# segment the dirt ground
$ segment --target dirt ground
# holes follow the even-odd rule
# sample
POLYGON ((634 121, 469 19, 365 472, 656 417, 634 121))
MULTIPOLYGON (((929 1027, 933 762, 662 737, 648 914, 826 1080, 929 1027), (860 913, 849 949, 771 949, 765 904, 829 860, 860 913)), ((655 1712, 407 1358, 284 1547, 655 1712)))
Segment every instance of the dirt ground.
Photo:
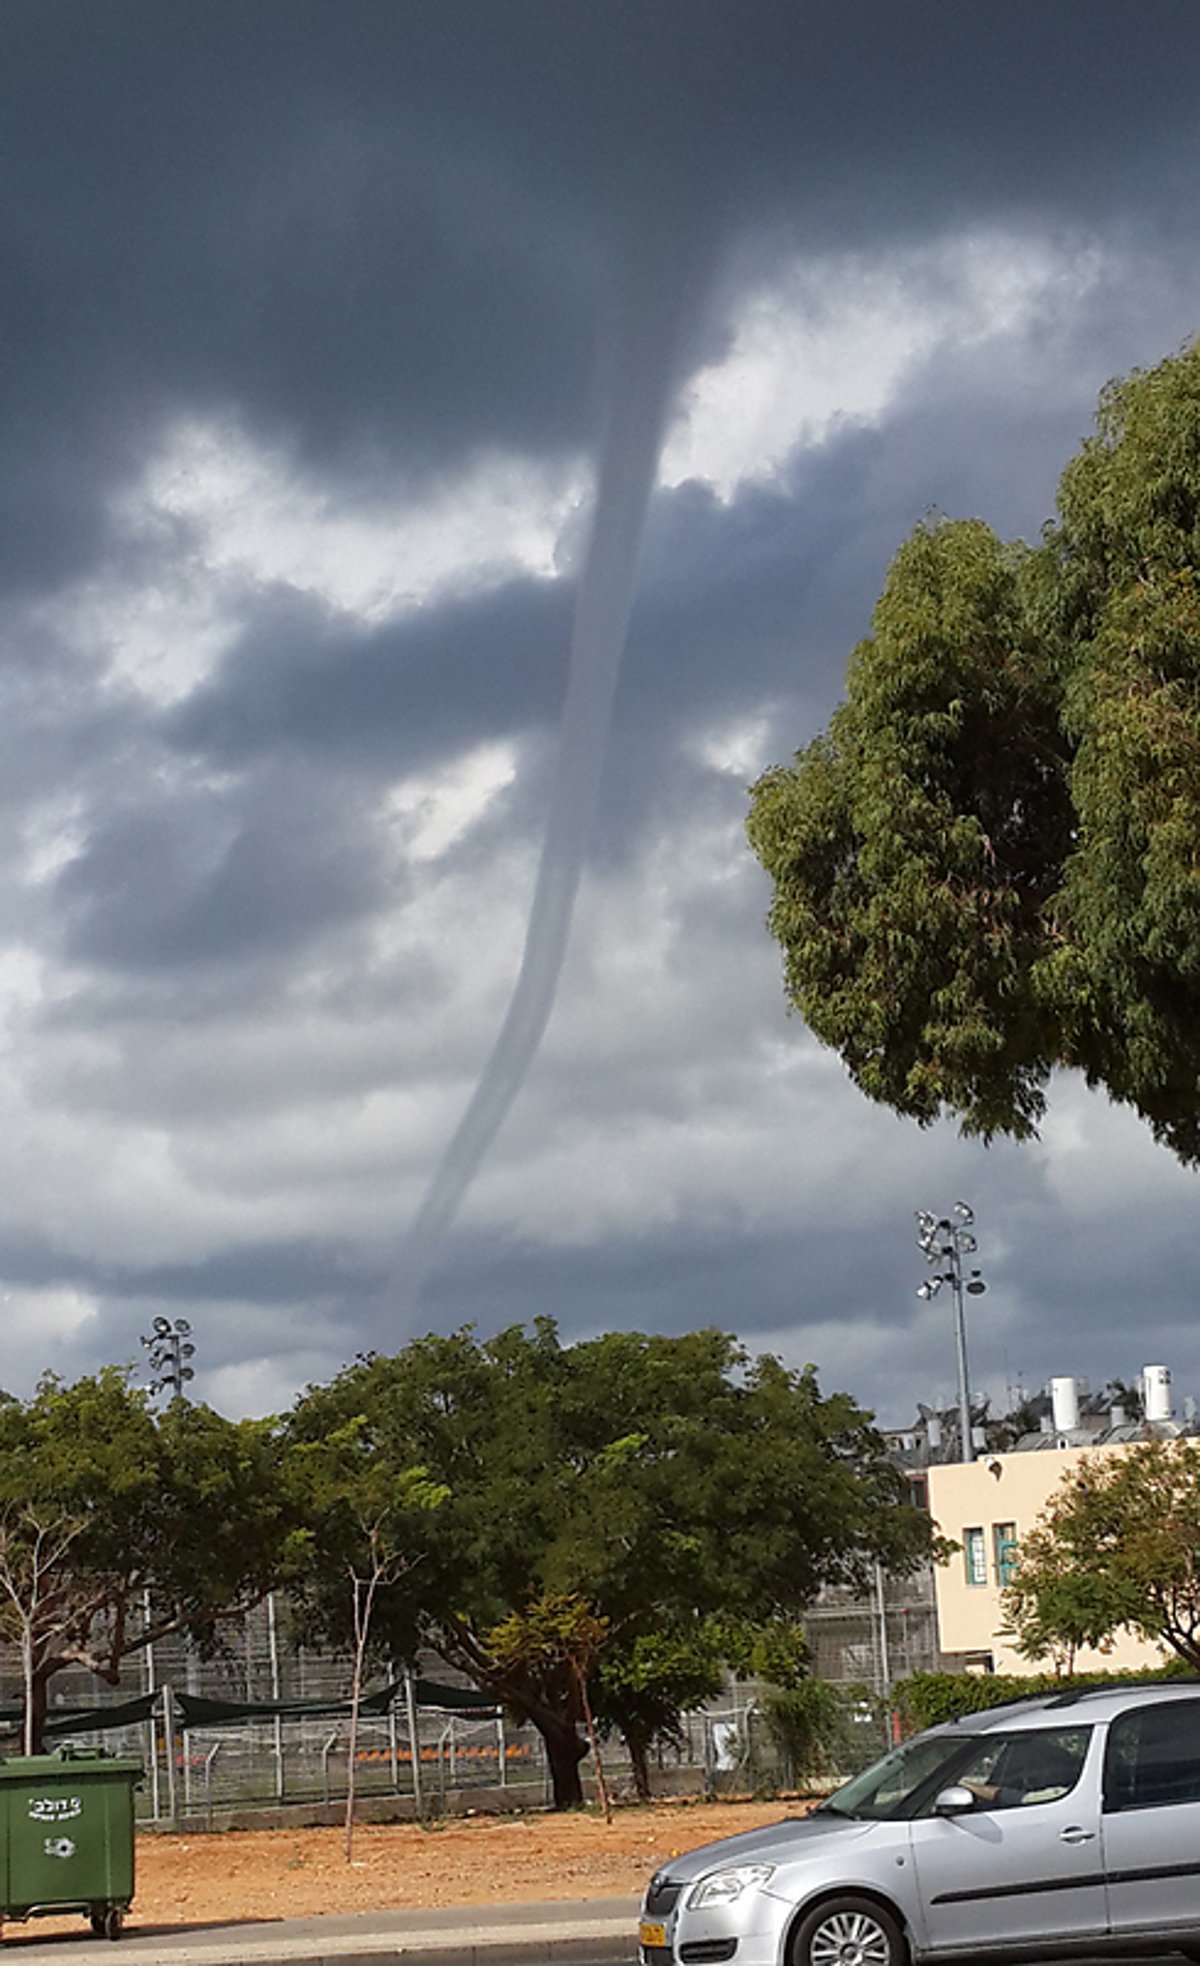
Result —
MULTIPOLYGON (((127 1929, 393 1909, 618 1896, 639 1892, 654 1869, 674 1853, 802 1811, 804 1802, 677 1802, 619 1808, 608 1826, 600 1814, 481 1816, 422 1825, 406 1823, 355 1827, 352 1861, 346 1864, 340 1829, 311 1828, 187 1835, 143 1834, 137 1839, 136 1894, 127 1929)), ((6 1928, 10 1942, 79 1928, 79 1919, 53 1919, 6 1928)))

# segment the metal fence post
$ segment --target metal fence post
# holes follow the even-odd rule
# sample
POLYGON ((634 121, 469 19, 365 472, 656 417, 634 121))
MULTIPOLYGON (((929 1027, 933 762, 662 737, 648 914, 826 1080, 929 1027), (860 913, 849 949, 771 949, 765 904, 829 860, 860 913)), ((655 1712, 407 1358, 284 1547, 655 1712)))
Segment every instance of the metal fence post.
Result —
MULTIPOLYGON (((158 1821, 160 1813, 160 1776, 157 1741, 157 1724, 152 1704, 147 1724, 148 1731, 151 1813, 152 1820, 158 1821)), ((153 1696, 157 1691, 155 1661, 153 1643, 148 1643, 145 1648, 145 1686, 147 1694, 153 1696)), ((149 1631, 151 1623, 151 1599, 148 1587, 143 1594, 143 1615, 145 1628, 149 1631)))
POLYGON ((420 1746, 415 1689, 411 1672, 406 1670, 404 1677, 406 1704, 411 1755, 414 1803, 418 1814, 423 1813, 423 1800, 420 1758, 420 1746))
MULTIPOLYGON (((267 1598, 267 1625, 272 1699, 277 1705, 280 1699, 280 1677, 276 1619, 275 1592, 269 1592, 267 1598)), ((284 1800, 285 1786, 283 1726, 281 1717, 277 1712, 274 1717, 274 1748, 276 1763, 276 1798, 281 1804, 284 1800)))
POLYGON ((163 1685, 164 1733, 165 1737, 169 1820, 174 1824, 178 1824, 178 1802, 175 1710, 173 1693, 169 1682, 163 1685))

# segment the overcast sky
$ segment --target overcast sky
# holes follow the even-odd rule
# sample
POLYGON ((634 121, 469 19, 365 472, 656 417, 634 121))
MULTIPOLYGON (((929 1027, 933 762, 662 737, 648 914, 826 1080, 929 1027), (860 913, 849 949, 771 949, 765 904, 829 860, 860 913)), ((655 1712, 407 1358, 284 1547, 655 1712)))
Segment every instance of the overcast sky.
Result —
MULTIPOLYGON (((988 1294, 970 1301, 973 1379, 996 1403, 1061 1371, 1105 1381, 1165 1361, 1180 1399, 1200 1389, 1200 1188, 1132 1118, 1064 1078, 1039 1144, 985 1148, 872 1108, 785 1008, 764 878, 743 844, 748 784, 825 724, 897 543, 929 512, 982 516, 1007 535, 1035 536, 1106 378, 1158 360, 1200 329, 1200 12, 1192 0, 979 6, 907 0, 0 0, 4 268, 0 299, 0 1385, 135 1359, 156 1315, 193 1323, 199 1394, 230 1413, 272 1411, 364 1350, 395 1350, 419 1331, 557 1317, 566 1337, 720 1324, 903 1424, 917 1400, 954 1398, 950 1305, 919 1303, 913 1209, 973 1203, 988 1294), (506 1019, 549 823, 550 853, 584 858, 546 1035, 415 1295, 406 1239, 506 1019), (636 519, 638 468, 653 490, 608 745, 595 707, 556 781, 560 714, 605 432, 616 521, 636 519), (585 764, 603 761, 593 824, 585 764)), ((621 577, 599 597, 620 629, 621 577)))

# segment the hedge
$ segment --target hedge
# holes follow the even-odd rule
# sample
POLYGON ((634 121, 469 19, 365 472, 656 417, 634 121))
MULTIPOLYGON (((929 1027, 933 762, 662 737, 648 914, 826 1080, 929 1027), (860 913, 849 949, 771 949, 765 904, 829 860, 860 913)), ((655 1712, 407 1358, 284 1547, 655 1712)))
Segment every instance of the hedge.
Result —
POLYGON ((1061 1693, 1093 1687, 1193 1676, 1183 1661, 1175 1661, 1159 1669, 1114 1671, 1109 1673, 1012 1675, 934 1672, 918 1672, 896 1683, 893 1689, 893 1703, 905 1735, 973 1713, 1045 1693, 1061 1693))

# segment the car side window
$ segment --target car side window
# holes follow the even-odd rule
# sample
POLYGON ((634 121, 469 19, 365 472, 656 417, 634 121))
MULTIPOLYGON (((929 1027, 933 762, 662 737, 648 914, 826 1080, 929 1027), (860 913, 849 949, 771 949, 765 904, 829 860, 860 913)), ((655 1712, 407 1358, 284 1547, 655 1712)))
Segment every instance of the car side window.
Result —
POLYGON ((1110 1725, 1105 1759, 1104 1808, 1108 1811, 1200 1801, 1200 1700, 1154 1704, 1132 1709, 1117 1717, 1110 1725))
POLYGON ((954 1781, 974 1793, 981 1807, 991 1810, 1018 1808, 1058 1799, 1072 1792, 1082 1772, 1092 1728, 1077 1726, 1023 1731, 1008 1735, 985 1735, 976 1752, 955 1774, 954 1781))

